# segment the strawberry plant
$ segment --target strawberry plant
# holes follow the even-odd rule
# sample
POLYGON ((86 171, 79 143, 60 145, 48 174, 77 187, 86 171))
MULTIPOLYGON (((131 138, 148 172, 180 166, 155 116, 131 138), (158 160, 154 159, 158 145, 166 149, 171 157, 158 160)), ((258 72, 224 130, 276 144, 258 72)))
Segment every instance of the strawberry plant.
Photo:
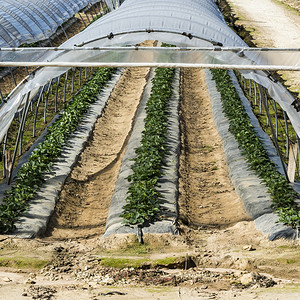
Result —
POLYGON ((123 208, 124 210, 122 216, 125 224, 135 224, 142 225, 146 222, 151 222, 156 218, 160 210, 160 200, 162 196, 156 189, 158 181, 162 174, 163 159, 167 151, 166 143, 167 137, 168 103, 172 94, 171 84, 174 76, 174 69, 164 69, 158 68, 152 81, 153 84, 150 97, 146 105, 146 114, 144 131, 142 133, 141 145, 135 150, 136 156, 132 168, 133 174, 127 178, 131 184, 128 190, 128 195, 126 199, 127 204, 123 208))
POLYGON ((65 108, 60 114, 59 118, 49 127, 43 142, 38 145, 26 163, 19 169, 15 183, 10 190, 6 194, 2 204, 0 206, 0 233, 6 233, 11 231, 15 228, 14 224, 22 212, 27 209, 30 200, 34 197, 44 181, 44 176, 48 173, 55 159, 59 157, 62 150, 66 144, 71 133, 75 131, 84 114, 92 103, 95 102, 97 96, 115 71, 115 69, 109 68, 100 68, 89 82, 85 84, 79 93, 74 96, 72 100, 68 102, 65 108))
POLYGON ((222 100, 223 110, 229 121, 229 131, 234 135, 248 162, 250 169, 254 170, 266 185, 271 196, 273 204, 273 207, 279 215, 279 221, 294 228, 300 227, 300 212, 295 201, 299 196, 293 189, 286 180, 277 170, 274 163, 270 159, 267 152, 264 147, 261 140, 257 136, 252 125, 249 117, 245 111, 242 103, 232 83, 229 75, 226 70, 211 70, 219 92, 220 92, 222 100))

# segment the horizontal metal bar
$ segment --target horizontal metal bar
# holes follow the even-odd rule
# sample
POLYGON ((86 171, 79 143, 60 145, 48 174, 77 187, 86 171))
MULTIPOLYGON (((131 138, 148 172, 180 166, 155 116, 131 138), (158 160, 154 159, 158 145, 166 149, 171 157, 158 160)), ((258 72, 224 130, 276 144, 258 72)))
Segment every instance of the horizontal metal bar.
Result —
POLYGON ((120 47, 78 47, 74 46, 75 47, 43 47, 9 48, 0 48, 0 51, 14 52, 21 51, 25 52, 38 51, 79 51, 86 50, 90 51, 99 50, 121 50, 119 51, 126 50, 124 51, 133 50, 145 50, 174 51, 185 51, 189 50, 194 51, 212 51, 216 50, 221 51, 246 51, 251 52, 268 51, 272 52, 273 51, 296 52, 300 52, 300 48, 265 48, 243 47, 222 47, 218 46, 206 47, 146 47, 140 46, 120 47))
POLYGON ((150 62, 142 63, 131 63, 99 62, 41 62, 0 62, 0 67, 15 67, 19 66, 34 67, 40 66, 47 67, 152 67, 175 68, 190 68, 213 69, 226 69, 249 70, 267 70, 271 71, 275 70, 288 71, 300 71, 300 66, 293 66, 271 65, 248 65, 226 64, 217 64, 181 63, 148 63, 150 62))

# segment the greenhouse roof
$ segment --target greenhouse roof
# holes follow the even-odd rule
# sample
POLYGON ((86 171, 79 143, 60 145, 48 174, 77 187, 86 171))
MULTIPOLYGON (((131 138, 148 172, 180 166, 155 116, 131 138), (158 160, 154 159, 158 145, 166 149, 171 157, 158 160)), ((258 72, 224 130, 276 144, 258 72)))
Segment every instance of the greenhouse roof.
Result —
MULTIPOLYGON (((0 0, 0 47, 17 47, 25 43, 31 43, 46 39, 56 32, 57 28, 81 10, 91 4, 98 2, 100 2, 95 0, 91 1, 87 0, 4 0, 6 1, 0 0)), ((110 5, 111 7, 111 1, 108 1, 110 5)))

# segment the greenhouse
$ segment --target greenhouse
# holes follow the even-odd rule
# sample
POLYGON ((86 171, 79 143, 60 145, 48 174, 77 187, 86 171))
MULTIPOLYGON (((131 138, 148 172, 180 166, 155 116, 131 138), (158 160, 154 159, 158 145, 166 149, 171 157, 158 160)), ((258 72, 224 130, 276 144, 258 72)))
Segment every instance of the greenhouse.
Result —
POLYGON ((21 9, 17 7, 15 1, 11 0, 7 2, 10 7, 1 6, 2 19, 1 36, 3 41, 0 53, 0 64, 3 68, 20 67, 30 68, 35 67, 3 100, 0 110, 0 140, 3 144, 5 154, 9 130, 14 120, 19 119, 19 128, 15 143, 11 169, 7 171, 9 185, 14 177, 12 170, 19 150, 19 157, 22 151, 23 131, 29 111, 36 107, 33 116, 33 136, 35 136, 39 106, 44 102, 44 123, 46 123, 48 98, 51 93, 55 94, 55 112, 58 113, 57 102, 59 92, 63 94, 63 102, 66 101, 67 79, 72 81, 72 94, 74 91, 75 79, 78 75, 79 94, 83 71, 87 80, 87 68, 103 67, 145 67, 219 69, 237 69, 242 82, 246 85, 249 81, 249 93, 255 93, 255 103, 259 94, 260 108, 270 98, 278 103, 273 102, 276 121, 276 130, 271 126, 276 149, 280 158, 279 168, 288 182, 290 178, 284 161, 277 143, 278 133, 277 103, 283 112, 285 131, 287 143, 285 156, 289 156, 289 143, 292 137, 298 141, 300 134, 300 105, 287 89, 266 70, 300 70, 299 61, 300 49, 266 48, 250 48, 226 23, 214 0, 205 0, 173 1, 171 6, 167 1, 161 0, 148 1, 144 0, 106 1, 56 1, 55 9, 49 10, 54 3, 47 5, 48 1, 25 1, 21 9), (73 18, 77 14, 81 18, 86 9, 90 9, 86 18, 92 17, 93 22, 69 38, 62 24, 73 18), (57 47, 46 46, 28 47, 19 46, 44 40, 57 33, 59 26, 66 40, 57 47), (158 41, 158 44, 146 47, 140 44, 144 41, 158 41), (293 134, 289 133, 289 121, 292 125, 293 134), (171 45, 175 47, 160 47, 165 44, 171 45), (63 82, 62 93, 59 85, 63 82), (25 23, 25 16, 29 20, 25 23))
POLYGON ((116 299, 263 299, 300 299, 300 47, 300 4, 296 0, 0 0, 0 300, 23 299, 116 299))

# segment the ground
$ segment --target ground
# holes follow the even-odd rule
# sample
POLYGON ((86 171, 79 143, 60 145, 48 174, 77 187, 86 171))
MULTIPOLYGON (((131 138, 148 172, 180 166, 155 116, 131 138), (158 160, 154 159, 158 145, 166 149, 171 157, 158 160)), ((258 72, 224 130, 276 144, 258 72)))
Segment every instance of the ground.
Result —
MULTIPOLYGON (((221 141, 213 122, 210 101, 205 84, 203 70, 184 69, 181 74, 182 98, 180 110, 180 119, 182 146, 180 158, 179 185, 180 236, 153 234, 144 236, 144 245, 139 244, 135 235, 117 235, 102 239, 108 209, 124 150, 130 133, 135 112, 149 69, 127 69, 116 87, 102 117, 98 120, 91 138, 63 189, 57 209, 45 237, 32 240, 14 239, 8 236, 0 236, 0 299, 135 299, 300 299, 300 264, 299 241, 280 240, 271 242, 256 229, 254 223, 246 214, 229 180, 221 141)), ((249 17, 246 25, 259 32, 262 23, 249 17)), ((257 4, 251 10, 261 7, 260 11, 267 13, 262 6, 270 0, 251 0, 257 4)), ((261 36, 279 36, 266 32, 261 36)), ((243 17, 249 14, 244 6, 243 17)), ((245 1, 238 1, 239 6, 245 1)), ((257 36, 255 42, 260 43, 257 36)), ((237 6, 232 0, 232 5, 237 6)))

